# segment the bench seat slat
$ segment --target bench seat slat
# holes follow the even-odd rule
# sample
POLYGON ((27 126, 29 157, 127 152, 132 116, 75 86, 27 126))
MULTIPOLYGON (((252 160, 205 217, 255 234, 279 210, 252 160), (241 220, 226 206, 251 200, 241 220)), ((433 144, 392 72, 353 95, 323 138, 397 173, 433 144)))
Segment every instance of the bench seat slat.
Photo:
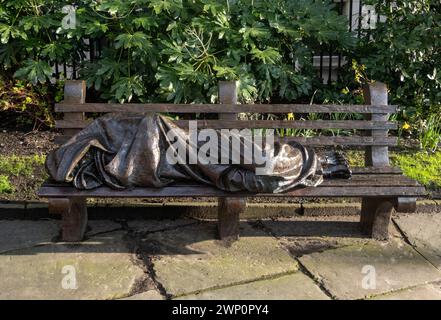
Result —
POLYGON ((242 112, 263 113, 287 113, 291 112, 296 113, 366 113, 370 114, 375 113, 395 113, 398 106, 390 105, 322 105, 315 104, 311 105, 303 104, 207 104, 143 104, 130 103, 128 104, 106 103, 87 103, 83 104, 62 102, 55 105, 55 112, 126 112, 144 112, 193 113, 238 113, 242 112))
POLYGON ((274 197, 411 197, 424 196, 426 192, 424 187, 397 187, 385 186, 381 187, 375 186, 349 187, 315 187, 296 189, 288 192, 275 194, 256 194, 243 192, 237 193, 226 192, 213 187, 201 186, 191 186, 186 187, 178 186, 173 186, 162 188, 137 188, 129 190, 116 191, 106 187, 102 187, 92 190, 78 190, 72 187, 44 187, 43 185, 38 194, 41 197, 51 198, 64 197, 112 198, 119 197, 139 198, 160 197, 253 197, 257 196, 274 197))
POLYGON ((322 184, 317 187, 301 188, 296 189, 280 194, 254 194, 245 192, 235 193, 225 192, 216 188, 205 185, 190 183, 179 183, 163 188, 136 188, 129 190, 113 190, 107 187, 102 187, 92 190, 77 190, 73 186, 66 184, 61 184, 48 181, 43 185, 39 192, 39 196, 44 197, 79 197, 83 196, 92 197, 180 197, 205 196, 209 197, 214 196, 268 196, 281 197, 285 196, 306 197, 358 197, 387 196, 414 197, 426 194, 425 188, 421 186, 415 181, 403 175, 389 174, 366 175, 362 174, 360 175, 355 175, 349 179, 326 179, 322 184))
POLYGON ((379 174, 401 174, 403 173, 401 169, 397 167, 388 166, 380 167, 376 167, 369 166, 365 167, 351 167, 352 173, 354 175, 379 174))
MULTIPOLYGON (((317 137, 289 137, 277 138, 279 141, 284 142, 295 141, 302 144, 306 146, 333 146, 337 145, 356 146, 395 146, 397 143, 397 137, 380 137, 380 138, 365 136, 319 136, 317 137)), ((68 141, 72 137, 67 135, 60 135, 55 138, 55 144, 62 144, 68 141)))
MULTIPOLYGON (((197 120, 197 125, 198 129, 212 128, 213 129, 260 129, 271 128, 275 129, 284 128, 309 129, 357 129, 361 130, 384 129, 388 130, 397 128, 396 122, 386 121, 374 121, 352 120, 344 120, 340 121, 336 120, 320 120, 310 121, 312 120, 300 121, 270 120, 197 120)), ((76 120, 58 120, 54 122, 56 128, 69 129, 81 129, 86 127, 91 121, 89 120, 80 121, 76 120)), ((183 128, 188 128, 189 124, 189 120, 179 120, 174 123, 183 128)))
POLYGON ((334 146, 338 145, 355 146, 393 146, 397 145, 397 137, 392 137, 378 138, 366 136, 355 136, 329 136, 307 137, 285 137, 278 139, 283 142, 295 141, 302 144, 306 146, 334 146))
MULTIPOLYGON (((403 175, 389 174, 380 174, 372 175, 362 174, 360 175, 354 175, 349 179, 325 179, 318 187, 334 186, 336 187, 345 186, 349 187, 370 186, 419 186, 418 182, 408 177, 403 175)), ((201 187, 201 184, 195 183, 191 183, 183 181, 180 182, 178 181, 171 186, 178 187, 176 186, 185 187, 201 187)), ((64 187, 71 187, 71 184, 62 184, 55 182, 50 181, 46 181, 44 184, 45 187, 53 186, 64 187)))

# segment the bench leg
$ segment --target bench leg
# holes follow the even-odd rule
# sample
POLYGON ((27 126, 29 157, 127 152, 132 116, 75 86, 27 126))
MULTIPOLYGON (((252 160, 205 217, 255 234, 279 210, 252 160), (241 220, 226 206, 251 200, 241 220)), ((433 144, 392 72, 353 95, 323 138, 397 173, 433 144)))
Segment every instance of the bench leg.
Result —
POLYGON ((246 206, 246 198, 238 198, 229 197, 225 198, 218 198, 218 234, 220 239, 229 242, 233 241, 238 240, 239 236, 239 219, 240 213, 244 211, 246 206))
POLYGON ((62 214, 62 222, 61 226, 62 230, 62 240, 69 242, 77 242, 82 240, 86 229, 88 216, 87 215, 86 198, 60 198, 58 199, 49 199, 49 213, 62 214))
POLYGON ((396 199, 392 198, 363 198, 362 201, 361 215, 360 222, 362 231, 373 238, 379 240, 386 240, 389 238, 389 234, 388 229, 391 218, 392 212, 394 208, 396 203, 396 199))

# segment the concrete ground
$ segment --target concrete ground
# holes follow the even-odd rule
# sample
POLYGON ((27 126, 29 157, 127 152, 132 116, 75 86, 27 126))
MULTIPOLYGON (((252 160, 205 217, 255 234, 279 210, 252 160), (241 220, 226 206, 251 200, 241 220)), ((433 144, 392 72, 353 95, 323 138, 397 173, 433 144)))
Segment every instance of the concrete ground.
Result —
POLYGON ((191 219, 165 220, 124 220, 114 221, 90 220, 86 241, 70 244, 58 241, 58 222, 54 220, 0 220, 0 299, 272 299, 441 299, 441 214, 418 213, 410 215, 396 215, 391 226, 391 239, 387 242, 375 241, 364 237, 358 230, 357 216, 309 217, 305 216, 247 221, 241 221, 241 239, 229 246, 215 239, 216 222, 191 219))

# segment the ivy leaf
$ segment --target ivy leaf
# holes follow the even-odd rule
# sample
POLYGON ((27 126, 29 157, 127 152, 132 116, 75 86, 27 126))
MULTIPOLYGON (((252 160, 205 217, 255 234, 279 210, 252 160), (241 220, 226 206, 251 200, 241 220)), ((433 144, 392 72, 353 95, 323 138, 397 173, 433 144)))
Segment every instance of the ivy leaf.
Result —
POLYGON ((24 62, 24 66, 19 69, 15 72, 14 77, 27 80, 31 82, 31 83, 35 85, 38 83, 44 83, 51 78, 52 74, 52 69, 47 62, 41 60, 35 61, 37 60, 28 59, 24 62))

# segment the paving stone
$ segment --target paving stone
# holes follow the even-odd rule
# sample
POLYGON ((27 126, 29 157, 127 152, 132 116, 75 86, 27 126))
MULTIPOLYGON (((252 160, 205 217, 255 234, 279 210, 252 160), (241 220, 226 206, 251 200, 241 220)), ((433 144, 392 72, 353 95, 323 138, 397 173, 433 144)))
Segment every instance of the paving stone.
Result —
POLYGON ((353 215, 359 215, 361 208, 361 203, 321 203, 323 204, 317 203, 304 203, 303 206, 303 214, 306 216, 330 216, 353 215))
POLYGON ((398 239, 393 239, 388 242, 369 242, 362 245, 348 246, 302 256, 300 261, 337 299, 357 299, 371 296, 439 280, 441 279, 441 272, 435 268, 408 245, 398 239))
MULTIPOLYGON (((240 215, 240 219, 255 219, 284 216, 294 216, 301 213, 301 205, 296 203, 247 203, 245 210, 240 215)), ((211 203, 202 203, 197 205, 194 203, 187 204, 183 207, 186 216, 201 219, 217 219, 218 215, 218 210, 217 203, 211 203)), ((175 206, 182 205, 180 204, 175 204, 175 206)))
POLYGON ((94 237, 79 244, 57 243, 9 252, 0 256, 0 273, 2 277, 0 284, 0 299, 114 299, 128 296, 136 284, 144 281, 146 276, 142 268, 138 266, 135 258, 127 249, 123 238, 124 232, 116 232, 94 237))
POLYGON ((355 238, 366 238, 361 232, 359 226, 359 217, 355 216, 334 216, 330 217, 298 216, 297 217, 270 219, 272 220, 262 220, 262 223, 274 234, 278 237, 317 237, 331 237, 340 238, 344 237, 355 238))
POLYGON ((177 299, 194 300, 250 300, 326 300, 330 298, 321 291, 311 278, 300 272, 266 280, 261 280, 236 286, 202 292, 198 294, 183 296, 177 299))
POLYGON ((92 236, 97 234, 115 231, 122 228, 121 224, 111 220, 89 220, 88 223, 88 229, 86 233, 86 236, 92 236))
MULTIPOLYGON (((283 246, 295 257, 299 257, 305 254, 322 251, 348 245, 361 244, 373 241, 361 232, 359 226, 359 217, 355 216, 346 216, 316 217, 301 217, 281 218, 269 220, 261 220, 261 223, 273 234, 280 239, 283 246)), ((392 227, 392 234, 400 235, 392 227)))
POLYGON ((59 228, 57 222, 53 220, 41 220, 37 221, 17 220, 4 220, 0 222, 0 253, 12 250, 34 246, 40 244, 49 242, 59 234, 59 228))
POLYGON ((197 223, 197 221, 192 219, 177 219, 173 220, 169 219, 159 220, 153 220, 147 219, 149 220, 131 220, 127 221, 129 228, 135 231, 140 232, 155 232, 163 230, 167 230, 197 223))
POLYGON ((164 297, 156 290, 148 290, 148 291, 133 295, 126 298, 120 299, 123 300, 164 300, 164 297))
POLYGON ((216 223, 205 222, 164 232, 147 234, 138 245, 143 254, 151 256, 156 278, 164 287, 167 293, 174 296, 196 292, 201 290, 229 285, 285 273, 296 271, 298 267, 297 262, 291 258, 287 252, 280 247, 275 239, 270 237, 261 230, 255 229, 246 223, 241 223, 241 239, 226 247, 224 243, 215 239, 216 233, 216 223))
POLYGON ((441 270, 441 214, 413 214, 411 215, 404 215, 396 217, 394 220, 410 242, 422 254, 433 264, 439 269, 441 270))
POLYGON ((407 289, 394 292, 384 295, 374 297, 375 300, 441 300, 441 284, 429 284, 412 288, 407 289))

